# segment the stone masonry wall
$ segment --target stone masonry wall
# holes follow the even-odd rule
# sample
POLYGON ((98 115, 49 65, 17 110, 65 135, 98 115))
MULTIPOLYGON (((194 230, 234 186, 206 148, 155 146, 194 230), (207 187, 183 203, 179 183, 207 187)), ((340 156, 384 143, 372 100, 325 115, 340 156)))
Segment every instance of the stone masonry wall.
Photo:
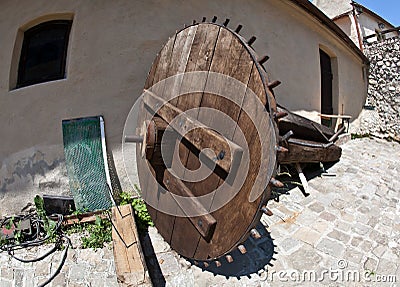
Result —
POLYGON ((395 37, 383 41, 371 43, 365 45, 365 54, 370 60, 369 88, 366 107, 361 118, 361 124, 358 133, 365 134, 372 134, 385 137, 399 138, 400 134, 400 37, 395 37))

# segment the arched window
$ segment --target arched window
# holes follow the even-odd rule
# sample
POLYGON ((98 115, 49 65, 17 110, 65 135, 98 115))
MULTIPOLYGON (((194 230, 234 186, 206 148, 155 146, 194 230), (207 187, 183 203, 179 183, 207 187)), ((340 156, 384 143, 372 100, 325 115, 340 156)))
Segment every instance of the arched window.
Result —
POLYGON ((42 23, 29 29, 24 32, 23 41, 18 70, 17 88, 44 82, 65 78, 65 70, 68 42, 72 21, 68 20, 55 20, 42 23))

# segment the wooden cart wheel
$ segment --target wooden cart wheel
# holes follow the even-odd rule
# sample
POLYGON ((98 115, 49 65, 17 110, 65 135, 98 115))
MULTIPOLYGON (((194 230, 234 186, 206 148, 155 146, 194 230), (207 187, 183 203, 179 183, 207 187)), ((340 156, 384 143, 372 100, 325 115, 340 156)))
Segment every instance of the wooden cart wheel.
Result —
POLYGON ((150 214, 160 234, 180 255, 197 260, 215 260, 222 256, 228 256, 230 263, 233 259, 229 253, 240 245, 240 252, 246 252, 241 244, 249 235, 258 236, 254 228, 261 216, 263 207, 270 196, 269 183, 276 171, 276 159, 277 147, 276 104, 271 88, 278 83, 269 83, 262 64, 268 57, 258 58, 251 46, 255 38, 247 41, 234 31, 215 23, 199 23, 185 28, 170 38, 155 59, 146 81, 138 126, 145 126, 141 132, 146 141, 137 150, 137 158, 140 186, 150 214), (196 172, 205 171, 205 176, 196 178, 196 172))

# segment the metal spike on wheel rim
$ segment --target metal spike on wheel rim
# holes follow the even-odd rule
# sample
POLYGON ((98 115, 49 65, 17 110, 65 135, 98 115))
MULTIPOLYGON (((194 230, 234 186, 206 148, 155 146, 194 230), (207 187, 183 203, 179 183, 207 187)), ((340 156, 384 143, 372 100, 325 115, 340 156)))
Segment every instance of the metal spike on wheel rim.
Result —
POLYGON ((275 113, 274 114, 274 119, 277 120, 281 119, 282 118, 287 116, 289 114, 286 112, 277 112, 275 113))
POLYGON ((261 209, 261 210, 264 214, 268 216, 272 216, 273 214, 273 212, 265 206, 264 205, 261 209))
POLYGON ((268 88, 272 90, 277 87, 281 84, 281 81, 277 80, 275 81, 274 81, 268 84, 268 88))
POLYGON ((270 179, 270 183, 275 187, 279 188, 283 188, 284 186, 284 184, 280 181, 276 179, 273 177, 270 179))
POLYGON ((229 22, 230 22, 230 20, 228 17, 223 24, 223 26, 227 27, 229 22))
POLYGON ((256 37, 254 36, 253 36, 248 40, 247 44, 250 46, 256 41, 256 37))
POLYGON ((243 27, 240 23, 235 30, 236 34, 237 32, 238 34, 243 27))
POLYGON ((276 146, 276 151, 280 153, 285 153, 289 151, 288 149, 282 146, 278 146, 280 145, 276 146))
POLYGON ((246 247, 245 249, 244 245, 240 245, 239 244, 238 249, 241 253, 242 254, 246 254, 247 252, 246 247))
POLYGON ((267 55, 263 56, 262 58, 258 59, 257 60, 260 65, 262 65, 270 59, 271 58, 267 55))
POLYGON ((261 234, 255 229, 253 229, 250 231, 250 235, 255 239, 259 239, 261 238, 261 234))

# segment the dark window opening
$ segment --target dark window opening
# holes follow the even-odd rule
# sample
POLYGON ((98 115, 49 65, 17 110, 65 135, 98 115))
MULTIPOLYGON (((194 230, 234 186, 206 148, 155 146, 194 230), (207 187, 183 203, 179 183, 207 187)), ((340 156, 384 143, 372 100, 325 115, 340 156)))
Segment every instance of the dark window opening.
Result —
POLYGON ((19 65, 18 73, 17 88, 44 82, 65 78, 65 70, 68 42, 72 21, 62 20, 56 20, 43 23, 31 28, 24 33, 24 37, 19 65))

